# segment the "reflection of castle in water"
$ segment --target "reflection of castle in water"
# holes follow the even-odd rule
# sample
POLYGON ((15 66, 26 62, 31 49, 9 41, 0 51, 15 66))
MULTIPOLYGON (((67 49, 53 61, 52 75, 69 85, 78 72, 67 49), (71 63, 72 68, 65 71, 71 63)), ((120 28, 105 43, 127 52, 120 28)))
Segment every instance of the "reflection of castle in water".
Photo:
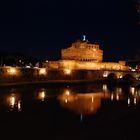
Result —
POLYGON ((84 94, 86 93, 70 94, 69 92, 69 95, 67 90, 65 93, 59 96, 58 97, 59 100, 61 105, 64 107, 74 111, 75 113, 80 114, 86 114, 84 115, 92 114, 96 113, 99 108, 100 108, 101 104, 101 100, 102 98, 106 99, 110 98, 110 95, 105 93, 88 93, 84 94))
POLYGON ((82 90, 77 90, 81 87, 69 87, 65 88, 53 89, 40 88, 36 90, 31 92, 32 93, 33 93, 31 97, 31 94, 26 94, 27 98, 26 96, 24 99, 25 94, 22 94, 22 92, 17 90, 13 91, 11 91, 1 94, 0 101, 1 99, 0 107, 4 106, 10 111, 14 111, 21 112, 27 108, 24 108, 25 102, 25 98, 26 98, 31 102, 36 103, 43 104, 47 102, 52 98, 58 97, 57 98, 61 106, 76 113, 77 114, 87 115, 94 114, 101 108, 102 103, 104 104, 108 102, 113 102, 117 103, 121 101, 122 102, 124 103, 126 107, 133 106, 137 106, 140 99, 140 89, 134 88, 136 87, 131 87, 131 86, 126 90, 120 87, 114 87, 113 91, 112 89, 110 90, 106 84, 104 84, 96 88, 95 87, 97 86, 90 86, 90 89, 87 84, 87 86, 83 87, 82 90))
POLYGON ((125 95, 123 92, 122 88, 118 87, 115 88, 114 91, 109 91, 106 84, 104 84, 101 92, 87 93, 75 93, 70 91, 70 89, 66 89, 63 94, 62 94, 58 96, 58 100, 60 101, 61 106, 70 110, 76 113, 77 114, 87 115, 94 114, 100 109, 102 101, 110 101, 115 102, 124 101, 129 105, 127 106, 133 105, 137 105, 139 99, 140 94, 140 90, 136 90, 134 93, 134 87, 130 87, 130 95, 125 95), (139 95, 138 93, 139 91, 139 95))

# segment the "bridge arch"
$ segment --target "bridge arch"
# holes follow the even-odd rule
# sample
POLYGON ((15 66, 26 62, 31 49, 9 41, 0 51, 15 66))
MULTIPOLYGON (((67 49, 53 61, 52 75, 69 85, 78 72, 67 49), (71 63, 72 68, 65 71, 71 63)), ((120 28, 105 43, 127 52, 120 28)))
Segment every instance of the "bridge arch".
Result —
POLYGON ((109 73, 107 77, 108 81, 113 81, 117 80, 117 75, 114 73, 109 73))
POLYGON ((133 76, 135 75, 129 74, 125 74, 122 79, 124 80, 122 81, 128 82, 132 82, 136 80, 137 79, 133 76))

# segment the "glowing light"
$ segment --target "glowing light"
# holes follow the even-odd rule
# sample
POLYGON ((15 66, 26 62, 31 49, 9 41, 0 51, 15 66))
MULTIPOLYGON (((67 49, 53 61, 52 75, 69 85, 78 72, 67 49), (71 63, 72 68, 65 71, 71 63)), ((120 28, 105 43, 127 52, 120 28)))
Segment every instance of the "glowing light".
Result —
POLYGON ((16 100, 15 96, 13 95, 12 94, 9 98, 9 106, 12 108, 14 108, 16 100))
POLYGON ((71 73, 71 69, 65 69, 64 72, 66 75, 70 75, 71 73))
POLYGON ((65 103, 69 102, 67 101, 69 100, 65 99, 65 103))
POLYGON ((104 72, 103 75, 103 77, 107 77, 108 76, 108 72, 104 72))
POLYGON ((134 87, 130 87, 130 91, 133 96, 135 93, 135 88, 134 87))
POLYGON ((21 101, 18 101, 17 108, 18 106, 18 111, 21 111, 21 101))
POLYGON ((112 95, 111 93, 111 101, 113 101, 114 97, 113 93, 112 95))
POLYGON ((107 95, 106 97, 104 93, 90 93, 82 94, 84 93, 73 94, 71 93, 68 97, 65 93, 63 94, 62 94, 58 96, 58 100, 60 101, 60 105, 65 108, 67 108, 73 111, 77 114, 82 114, 82 118, 85 114, 95 114, 100 107, 101 105, 101 98, 108 98, 110 97, 108 93, 108 97, 107 95))
POLYGON ((119 98, 119 94, 116 95, 116 99, 118 102, 119 98))
POLYGON ((119 78, 122 79, 124 77, 121 75, 119 75, 119 78))
POLYGON ((107 85, 105 84, 103 84, 103 91, 106 92, 107 92, 107 85))
POLYGON ((83 35, 83 41, 86 41, 86 35, 83 35))
POLYGON ((10 68, 9 70, 9 74, 14 75, 16 74, 16 68, 10 68))
POLYGON ((135 99, 134 97, 134 103, 136 106, 137 101, 136 97, 135 99))
POLYGON ((69 96, 70 95, 70 91, 68 89, 67 91, 66 89, 65 94, 69 96))
POLYGON ((44 101, 44 100, 46 96, 45 91, 41 91, 40 93, 39 91, 39 99, 43 101, 44 101))
POLYGON ((127 101, 128 105, 130 105, 130 99, 129 97, 127 101))
POLYGON ((42 75, 46 75, 46 73, 47 73, 45 68, 43 68, 39 70, 39 74, 42 75))
POLYGON ((9 106, 10 107, 10 111, 14 111, 12 110, 15 109, 18 111, 21 111, 21 100, 19 100, 19 98, 17 94, 13 93, 7 98, 8 107, 9 106))

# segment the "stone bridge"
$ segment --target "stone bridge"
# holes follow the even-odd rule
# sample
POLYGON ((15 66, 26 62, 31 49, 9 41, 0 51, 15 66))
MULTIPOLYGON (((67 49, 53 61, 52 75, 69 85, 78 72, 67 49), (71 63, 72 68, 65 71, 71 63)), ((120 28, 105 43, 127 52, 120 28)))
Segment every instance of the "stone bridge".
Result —
POLYGON ((65 69, 56 69, 38 68, 30 68, 12 67, 0 67, 0 82, 13 82, 28 81, 28 82, 32 81, 36 81, 59 80, 103 80, 108 79, 113 80, 117 79, 132 80, 140 81, 140 71, 127 71, 103 70, 83 70, 65 69))
POLYGON ((106 78, 121 79, 126 79, 130 78, 133 79, 140 80, 140 71, 104 71, 103 73, 103 77, 106 78))

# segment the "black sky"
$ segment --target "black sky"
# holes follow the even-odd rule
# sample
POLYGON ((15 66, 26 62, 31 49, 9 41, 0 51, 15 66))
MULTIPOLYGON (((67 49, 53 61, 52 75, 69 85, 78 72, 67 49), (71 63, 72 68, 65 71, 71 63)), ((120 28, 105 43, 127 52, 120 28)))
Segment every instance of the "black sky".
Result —
POLYGON ((0 4, 0 50, 6 50, 14 52, 23 52, 24 54, 38 57, 47 59, 51 59, 58 58, 60 54, 60 49, 64 48, 69 47, 71 43, 78 39, 82 39, 82 35, 86 34, 89 41, 93 42, 98 42, 101 46, 104 51, 104 58, 108 59, 112 58, 113 59, 129 58, 133 56, 138 52, 140 45, 140 31, 139 16, 136 9, 136 0, 44 0, 20 1, 5 1, 0 4))

